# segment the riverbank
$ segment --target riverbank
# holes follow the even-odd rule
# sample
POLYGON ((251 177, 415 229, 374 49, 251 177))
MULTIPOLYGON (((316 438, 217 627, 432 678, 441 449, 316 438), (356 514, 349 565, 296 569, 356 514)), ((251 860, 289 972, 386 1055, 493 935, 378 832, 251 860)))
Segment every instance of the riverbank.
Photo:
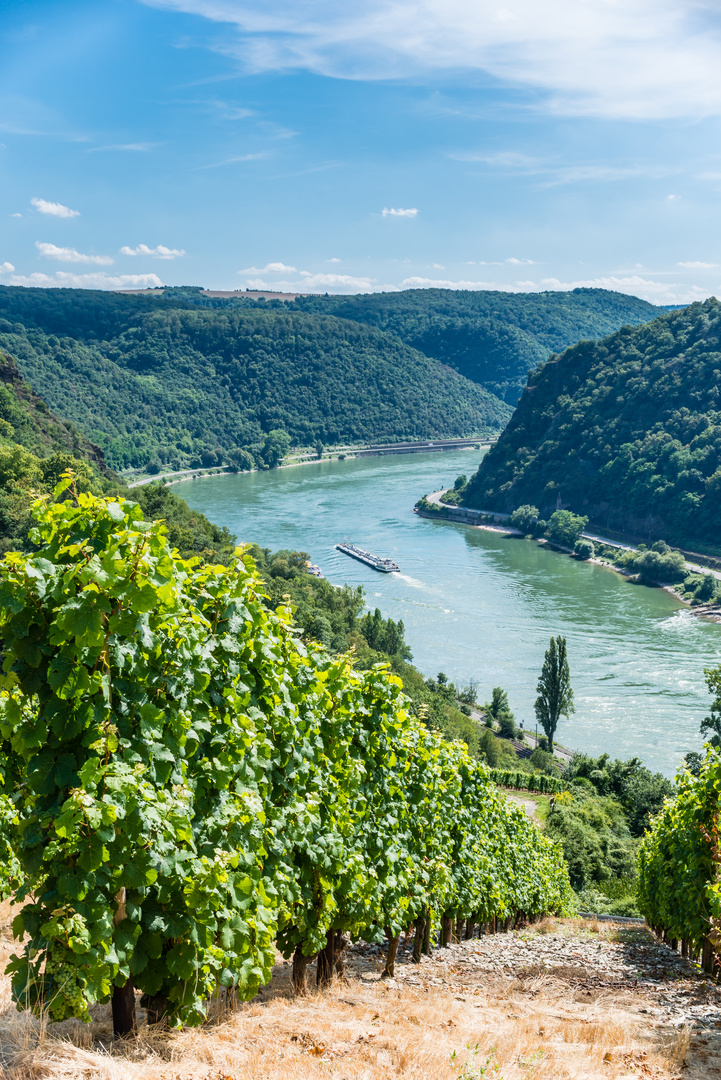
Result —
MULTIPOLYGON (((365 444, 361 446, 341 446, 325 451, 319 456, 314 453, 303 454, 296 452, 291 455, 293 459, 275 467, 283 469, 320 462, 350 460, 366 457, 378 457, 388 455, 404 455, 418 453, 489 449, 498 436, 479 436, 471 438, 385 444, 365 444)), ((127 487, 133 488, 159 482, 171 485, 192 479, 201 479, 208 476, 235 475, 238 471, 226 465, 203 468, 190 468, 147 475, 138 475, 127 481, 127 487)), ((267 471, 263 469, 241 470, 247 473, 267 471)))
MULTIPOLYGON (((481 511, 450 505, 442 501, 442 497, 451 489, 442 489, 425 496, 422 502, 427 505, 417 505, 415 512, 421 517, 446 520, 478 529, 519 537, 525 534, 507 523, 511 515, 499 512, 481 511)), ((581 560, 607 568, 627 579, 635 577, 624 566, 608 555, 608 551, 639 552, 639 548, 593 532, 583 532, 582 537, 605 549, 604 555, 595 555, 586 560, 581 560)), ((692 604, 673 584, 661 582, 657 585, 697 616, 721 623, 721 604, 692 604)), ((706 574, 721 581, 721 572, 702 564, 685 558, 684 567, 689 574, 706 574)), ((577 558, 572 550, 539 537, 533 537, 534 542, 551 550, 577 558)), ((677 549, 683 555, 698 560, 707 559, 703 554, 677 549)))

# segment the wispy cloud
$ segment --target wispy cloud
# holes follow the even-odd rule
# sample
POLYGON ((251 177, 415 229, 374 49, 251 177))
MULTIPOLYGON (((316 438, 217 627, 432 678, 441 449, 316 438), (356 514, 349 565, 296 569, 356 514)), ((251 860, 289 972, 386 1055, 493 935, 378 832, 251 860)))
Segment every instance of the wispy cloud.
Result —
POLYGON ((394 217, 413 218, 417 216, 418 212, 418 208, 384 208, 382 211, 382 217, 394 217))
POLYGON ((676 264, 679 266, 686 269, 715 269, 720 264, 700 261, 683 261, 676 264))
POLYGON ((41 256, 58 261, 70 263, 81 263, 99 265, 112 265, 114 261, 112 256, 87 254, 78 251, 74 248, 58 246, 54 244, 45 242, 36 242, 35 245, 41 256))
POLYGON ((127 256, 145 256, 154 257, 163 260, 172 260, 184 256, 187 252, 183 249, 174 249, 161 245, 151 248, 145 244, 140 244, 133 248, 127 245, 120 248, 120 253, 127 256))
POLYGON ((8 273, 12 273, 16 270, 13 264, 7 261, 0 263, 0 273, 4 274, 8 273))
POLYGON ((613 182, 636 178, 659 179, 685 172, 687 167, 680 164, 672 165, 635 162, 628 164, 610 165, 605 162, 580 162, 569 165, 553 160, 546 160, 514 151, 487 153, 463 151, 450 154, 451 159, 460 162, 485 165, 500 172, 545 178, 543 182, 548 186, 590 182, 613 182))
POLYGON ((60 203, 48 201, 41 198, 31 198, 31 204, 41 213, 47 215, 65 219, 80 216, 80 212, 70 208, 60 203))
POLYGON ((210 169, 267 158, 271 156, 271 151, 261 151, 263 152, 250 153, 229 157, 220 161, 196 167, 195 171, 210 169))
POLYGON ((160 142, 137 142, 135 143, 113 144, 87 148, 86 153, 109 152, 148 152, 162 145, 160 142))
POLYGON ((105 290, 162 287, 163 283, 156 274, 123 275, 111 275, 100 272, 84 274, 76 274, 57 270, 54 275, 37 272, 27 275, 17 275, 11 278, 10 284, 37 287, 55 287, 96 289, 105 290))
POLYGON ((403 78, 436 71, 482 71, 509 84, 538 90, 546 110, 561 114, 629 118, 697 117, 721 114, 721 31, 716 0, 626 0, 622 3, 569 0, 516 0, 500 6, 497 0, 381 0, 341 4, 334 0, 277 0, 271 5, 260 5, 254 0, 143 0, 153 6, 196 14, 234 28, 211 46, 242 61, 246 69, 258 71, 300 68, 339 78, 364 79, 403 78))

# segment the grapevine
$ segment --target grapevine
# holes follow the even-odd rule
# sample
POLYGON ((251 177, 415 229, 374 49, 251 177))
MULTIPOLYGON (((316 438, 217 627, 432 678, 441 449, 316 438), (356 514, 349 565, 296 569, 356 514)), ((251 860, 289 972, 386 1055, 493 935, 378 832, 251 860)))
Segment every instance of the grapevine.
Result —
POLYGON ((47 1010, 50 1019, 87 1018, 89 1006, 139 991, 170 1024, 199 1024, 206 1016, 208 998, 222 985, 248 1000, 270 979, 276 945, 287 955, 307 957, 330 945, 341 930, 371 940, 394 939, 415 920, 452 915, 485 921, 569 910, 572 896, 561 851, 495 789, 488 767, 470 758, 463 745, 445 742, 410 713, 400 680, 383 665, 359 672, 350 659, 299 643, 288 607, 268 612, 251 558, 240 548, 229 568, 184 560, 169 547, 162 523, 145 523, 137 504, 76 491, 68 474, 53 495, 35 504, 34 555, 8 554, 0 564, 0 623, 6 655, 0 685, 0 850, 4 854, 1 886, 23 905, 13 927, 25 946, 10 962, 15 1000, 22 1007, 47 1010))

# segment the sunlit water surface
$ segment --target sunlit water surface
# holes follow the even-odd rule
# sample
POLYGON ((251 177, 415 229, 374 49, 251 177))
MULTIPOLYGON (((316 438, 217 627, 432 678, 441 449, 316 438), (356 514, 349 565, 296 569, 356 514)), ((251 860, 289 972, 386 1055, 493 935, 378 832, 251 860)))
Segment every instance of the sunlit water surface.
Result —
POLYGON ((702 669, 721 663, 721 626, 695 617, 663 591, 632 585, 611 571, 545 550, 537 544, 455 524, 422 519, 411 511, 418 496, 451 484, 459 473, 473 473, 480 457, 479 451, 457 451, 321 463, 260 473, 216 477, 185 482, 175 488, 193 507, 246 540, 266 547, 305 550, 332 583, 364 586, 369 605, 403 622, 416 665, 428 676, 443 671, 459 685, 473 678, 479 682, 479 701, 487 700, 496 684, 506 688, 516 718, 533 727, 536 682, 550 635, 566 635, 577 710, 570 721, 560 720, 557 737, 563 744, 595 754, 606 752, 622 758, 637 754, 651 767, 672 775, 685 751, 700 748, 699 724, 709 707, 702 669), (337 552, 333 546, 346 537, 375 553, 394 558, 402 573, 383 575, 337 552))

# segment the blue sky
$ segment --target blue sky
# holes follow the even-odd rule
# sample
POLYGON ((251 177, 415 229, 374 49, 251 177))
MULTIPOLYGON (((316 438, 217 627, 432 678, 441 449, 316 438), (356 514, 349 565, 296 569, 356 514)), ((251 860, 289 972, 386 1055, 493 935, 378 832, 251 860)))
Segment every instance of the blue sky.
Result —
POLYGON ((718 205, 721 197, 721 10, 716 0, 524 0, 254 0, 0 0, 2 55, 0 79, 0 282, 128 288, 163 283, 341 292, 434 285, 525 290, 600 284, 669 304, 721 293, 718 205))

